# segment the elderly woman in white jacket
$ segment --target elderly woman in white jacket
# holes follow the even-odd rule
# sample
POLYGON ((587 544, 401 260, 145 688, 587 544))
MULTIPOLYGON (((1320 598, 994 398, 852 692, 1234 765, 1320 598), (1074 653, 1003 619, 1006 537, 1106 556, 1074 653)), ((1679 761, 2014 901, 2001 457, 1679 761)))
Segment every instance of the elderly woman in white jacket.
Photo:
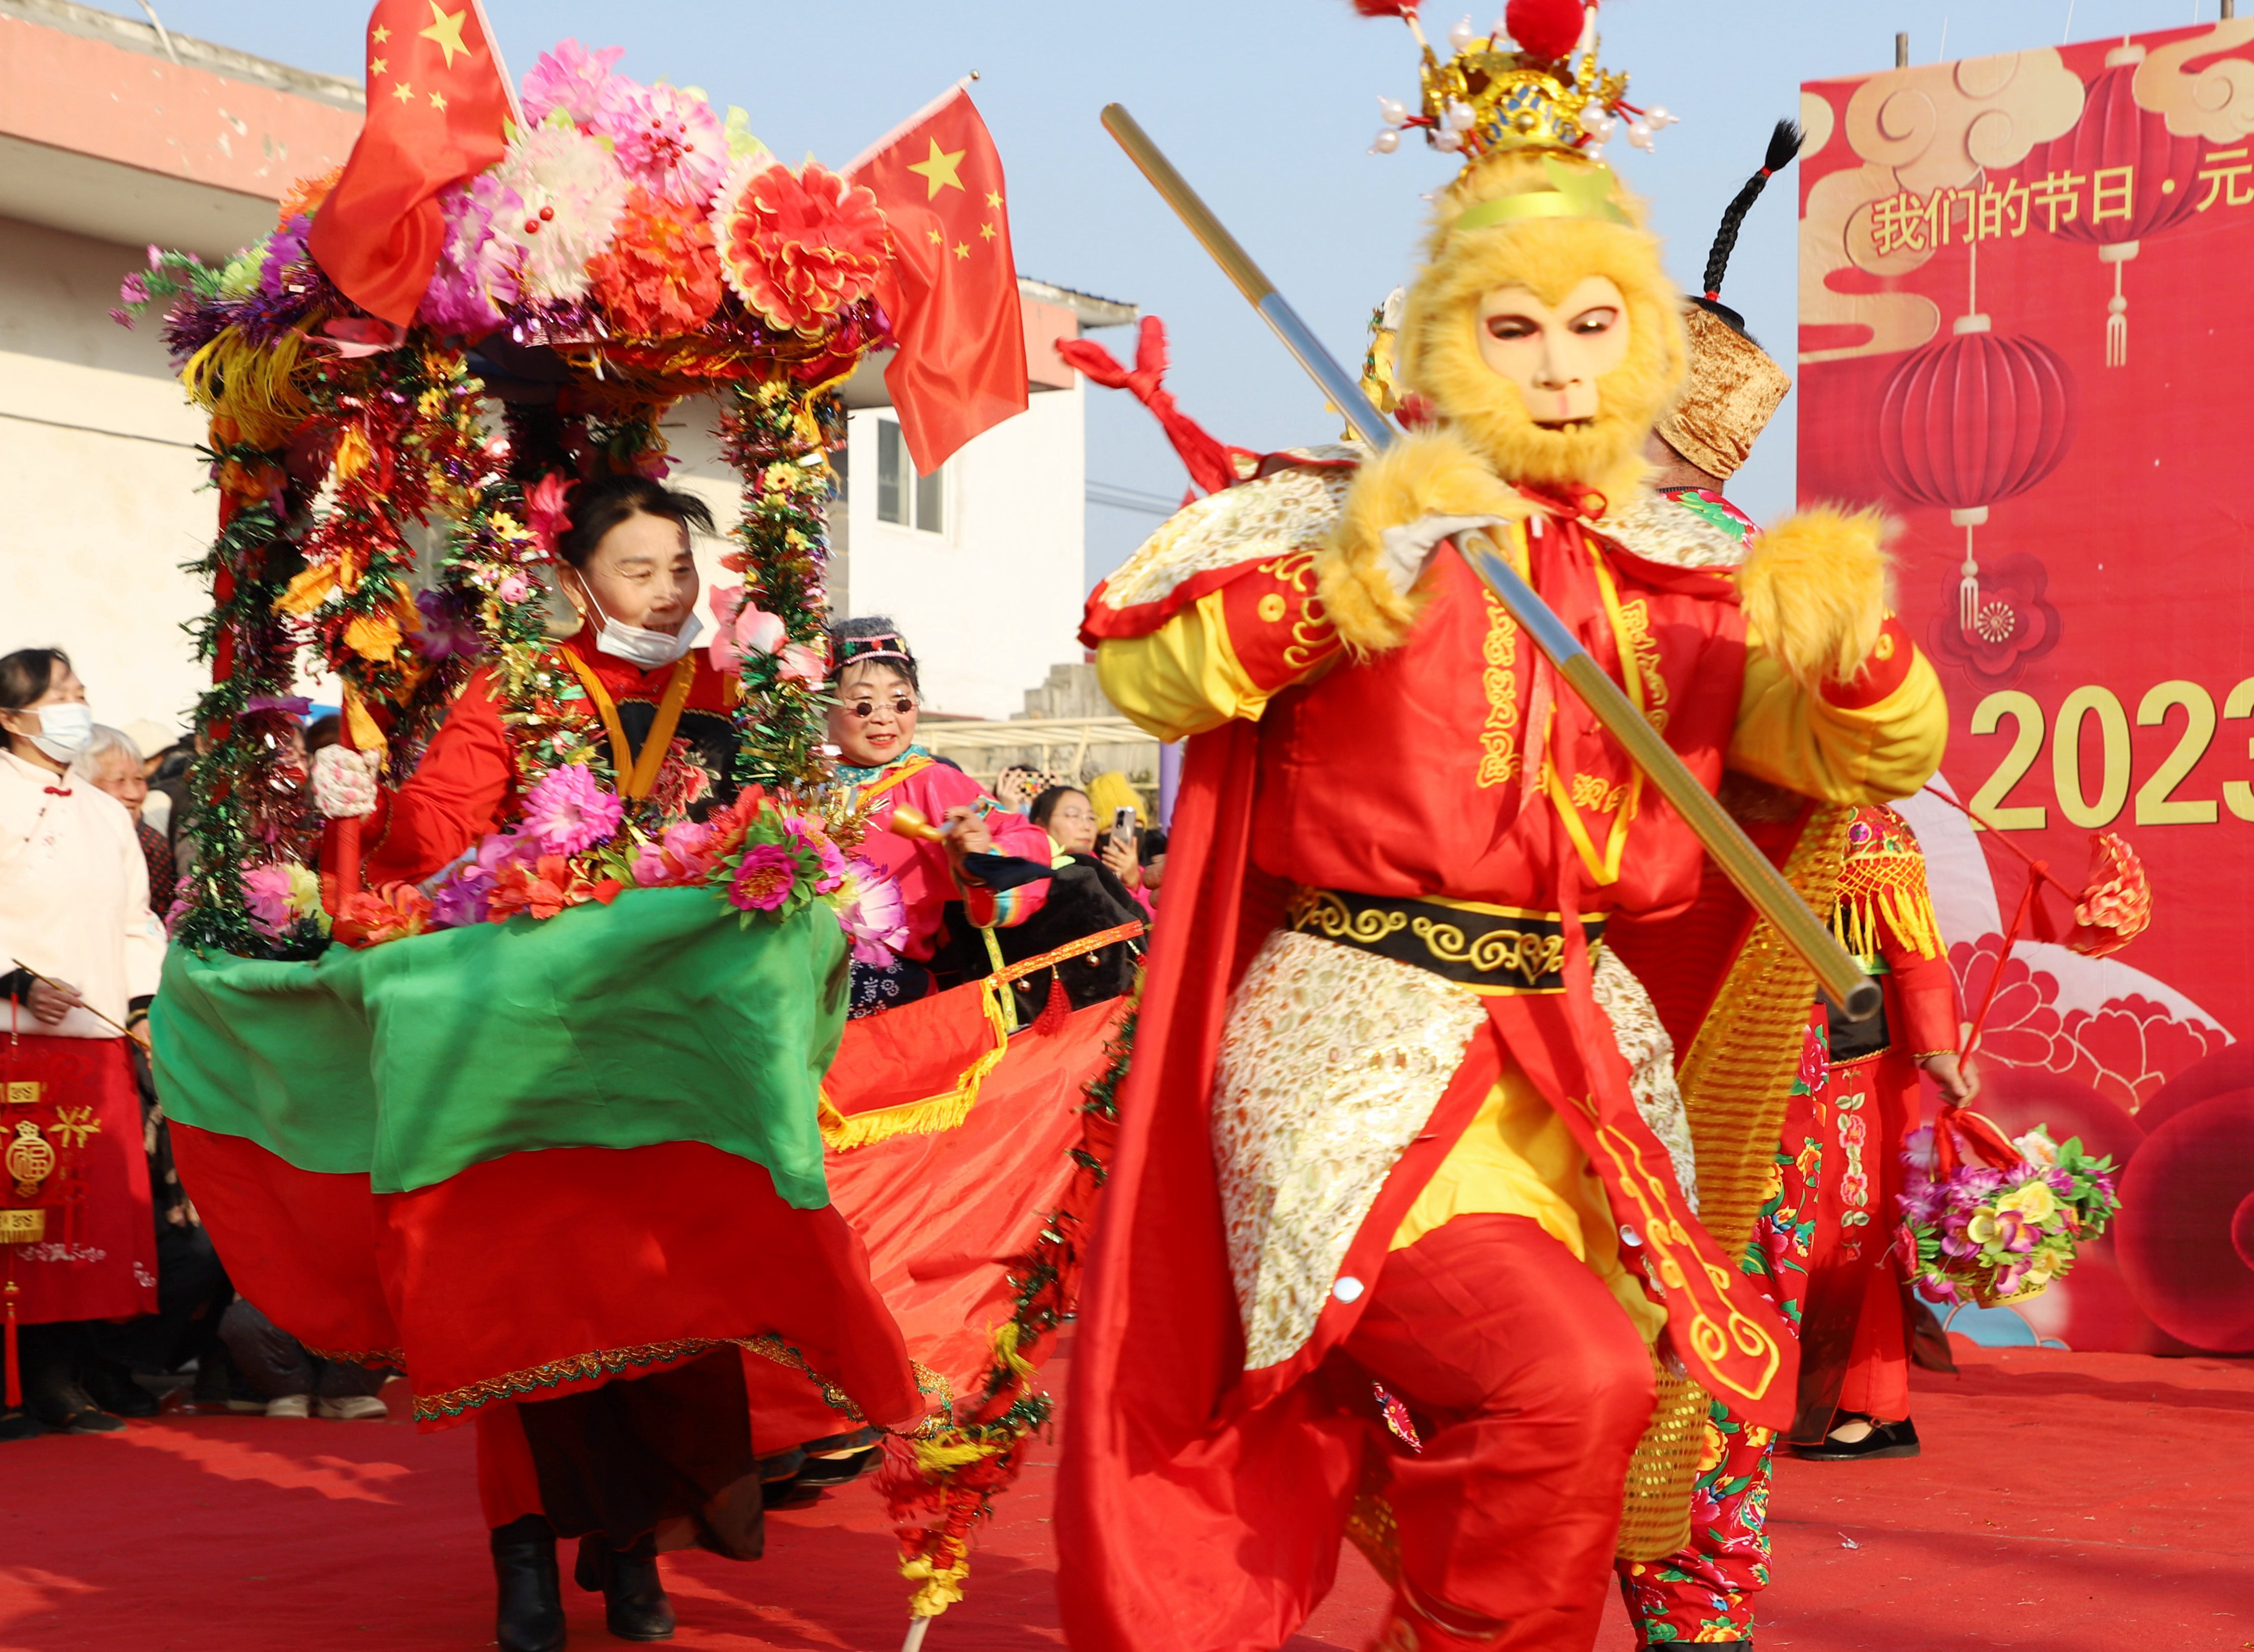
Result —
POLYGON ((43 1432, 107 1432, 123 1424, 95 1404, 78 1381, 86 1323, 156 1311, 157 1250, 141 1116, 126 1044, 129 1029, 137 1034, 158 983, 165 938, 150 907, 147 869, 129 812, 114 799, 69 770, 92 732, 84 686, 60 650, 31 648, 0 658, 0 1320, 12 1316, 21 1357, 7 1384, 24 1403, 0 1413, 0 1439, 43 1432))

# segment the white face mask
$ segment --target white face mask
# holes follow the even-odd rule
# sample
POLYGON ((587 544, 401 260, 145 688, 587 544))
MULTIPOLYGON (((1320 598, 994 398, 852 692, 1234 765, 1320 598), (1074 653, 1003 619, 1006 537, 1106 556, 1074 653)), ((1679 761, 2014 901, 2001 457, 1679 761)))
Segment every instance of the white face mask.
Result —
POLYGON ((89 708, 82 704, 52 704, 32 709, 41 723, 41 732, 26 736, 38 750, 54 761, 68 764, 90 745, 94 723, 89 708))
POLYGON ((590 587, 582 586, 595 623, 594 640, 598 649, 648 671, 670 664, 687 654, 703 627, 703 621, 692 611, 677 633, 669 634, 612 621, 604 612, 590 587))

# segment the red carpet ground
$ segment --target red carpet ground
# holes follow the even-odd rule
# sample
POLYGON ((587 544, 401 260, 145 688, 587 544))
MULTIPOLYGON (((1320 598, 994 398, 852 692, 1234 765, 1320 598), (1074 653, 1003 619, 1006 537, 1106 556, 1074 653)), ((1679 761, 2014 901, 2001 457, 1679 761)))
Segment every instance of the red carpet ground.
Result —
MULTIPOLYGON (((1976 1348, 1959 1341, 1961 1377, 1918 1376, 1922 1459, 1860 1465, 1783 1464, 1774 1510, 1778 1579, 1761 1616, 1761 1652, 1959 1652, 2012 1646, 2049 1652, 2254 1648, 2254 1362, 1976 1348)), ((50 1438, 0 1447, 0 1652, 329 1652, 332 1648, 472 1648, 491 1645, 490 1593, 466 1432, 424 1438, 404 1425, 177 1416, 105 1438, 50 1438)), ((685 1649, 891 1652, 906 1626, 881 1510, 865 1485, 773 1519, 766 1560, 744 1566, 699 1556, 666 1560, 685 1649)), ((999 1652, 1058 1644, 1046 1494, 1055 1453, 1044 1449, 978 1552, 968 1600, 933 1627, 926 1652, 999 1652)), ((1292 1652, 1362 1648, 1382 1599, 1376 1578, 1350 1553, 1338 1589, 1292 1652)), ((576 1648, 612 1648, 595 1600, 567 1588, 576 1648)), ((1616 1605, 1601 1647, 1625 1652, 1629 1638, 1616 1605)))

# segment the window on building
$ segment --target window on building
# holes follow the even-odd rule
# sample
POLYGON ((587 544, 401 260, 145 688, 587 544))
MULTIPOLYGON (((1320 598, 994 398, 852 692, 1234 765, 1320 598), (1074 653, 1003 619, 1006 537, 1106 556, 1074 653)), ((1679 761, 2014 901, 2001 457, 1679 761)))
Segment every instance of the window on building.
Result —
POLYGON ((915 471, 896 420, 878 420, 878 515, 880 521, 931 533, 944 532, 943 472, 925 476, 915 471))

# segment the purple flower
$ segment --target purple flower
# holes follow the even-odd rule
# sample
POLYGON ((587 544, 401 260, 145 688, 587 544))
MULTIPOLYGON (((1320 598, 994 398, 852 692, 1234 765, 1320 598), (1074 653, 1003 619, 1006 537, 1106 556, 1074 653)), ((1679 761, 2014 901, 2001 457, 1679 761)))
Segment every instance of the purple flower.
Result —
POLYGON ((473 656, 482 649, 483 639, 454 596, 440 590, 425 590, 416 594, 416 606, 424 622, 412 640, 417 653, 433 662, 458 656, 473 656))
POLYGON ((120 295, 122 302, 130 304, 145 304, 150 299, 145 275, 138 270, 128 275, 121 284, 120 295))
POLYGON ((761 844, 746 848, 729 884, 728 895, 732 903, 743 911, 778 911, 790 896, 801 872, 797 855, 781 844, 761 844))
POLYGON ((278 297, 283 290, 283 277, 290 268, 305 261, 308 256, 307 240, 311 221, 310 216, 301 213, 284 222, 272 236, 259 270, 258 284, 260 291, 269 298, 278 297))
POLYGON ((439 196, 447 232, 430 282, 418 309, 425 323, 441 331, 481 335, 496 328, 520 296, 519 270, 522 253, 514 242, 494 234, 496 216, 525 212, 522 201, 514 192, 488 175, 482 175, 439 196))
POLYGON ((519 834, 528 841, 537 844, 540 853, 570 857, 611 836, 618 829, 623 812, 620 798, 605 788, 584 765, 567 763, 552 769, 528 794, 519 834))
POLYGON ((305 696, 260 695, 248 697, 244 709, 246 714, 263 712, 284 712, 300 717, 306 715, 312 710, 312 701, 305 696))
POLYGON ((510 865, 534 862, 542 851, 538 842, 510 831, 488 834, 471 854, 458 862, 433 893, 431 923, 436 928, 466 927, 486 921, 490 894, 501 872, 510 865))

